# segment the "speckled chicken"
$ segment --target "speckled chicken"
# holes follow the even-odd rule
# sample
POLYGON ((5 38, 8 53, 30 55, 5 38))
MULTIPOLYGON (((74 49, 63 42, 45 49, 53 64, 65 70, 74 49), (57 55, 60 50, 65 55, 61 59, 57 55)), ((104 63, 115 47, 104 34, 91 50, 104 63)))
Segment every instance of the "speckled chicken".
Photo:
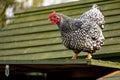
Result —
POLYGON ((48 18, 49 18, 52 23, 53 24, 57 24, 60 31, 63 44, 69 49, 73 50, 74 54, 75 53, 72 58, 72 59, 76 59, 78 55, 81 51, 86 52, 88 53, 87 58, 87 59, 91 59, 92 58, 92 54, 96 52, 96 50, 99 50, 103 44, 105 39, 104 38, 103 33, 102 35, 102 31, 104 27, 105 22, 103 13, 101 11, 99 7, 95 4, 94 4, 91 9, 84 13, 78 18, 74 18, 74 19, 65 15, 64 15, 60 13, 56 13, 55 11, 50 14, 48 18))

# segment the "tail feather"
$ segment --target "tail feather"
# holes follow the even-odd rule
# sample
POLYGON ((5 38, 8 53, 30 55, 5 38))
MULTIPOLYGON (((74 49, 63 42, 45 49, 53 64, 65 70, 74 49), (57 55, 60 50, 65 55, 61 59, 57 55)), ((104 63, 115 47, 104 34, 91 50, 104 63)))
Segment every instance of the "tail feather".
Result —
POLYGON ((92 8, 98 8, 99 10, 99 6, 97 4, 93 4, 92 8))

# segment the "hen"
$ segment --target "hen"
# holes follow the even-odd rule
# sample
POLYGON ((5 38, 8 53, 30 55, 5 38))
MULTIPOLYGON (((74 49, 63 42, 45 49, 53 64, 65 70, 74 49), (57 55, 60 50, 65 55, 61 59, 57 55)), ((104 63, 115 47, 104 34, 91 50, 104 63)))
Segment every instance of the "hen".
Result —
POLYGON ((78 53, 82 52, 80 51, 86 52, 88 53, 87 58, 87 59, 91 59, 92 58, 92 54, 96 52, 96 50, 99 50, 103 44, 103 43, 105 39, 102 33, 102 29, 104 28, 105 20, 104 21, 104 16, 99 7, 95 4, 94 4, 91 9, 84 13, 78 18, 73 19, 73 18, 67 16, 59 13, 53 12, 50 14, 48 18, 49 18, 52 23, 53 24, 57 24, 60 31, 63 44, 69 49, 73 50, 74 54, 75 53, 72 58, 73 59, 77 59, 78 53))

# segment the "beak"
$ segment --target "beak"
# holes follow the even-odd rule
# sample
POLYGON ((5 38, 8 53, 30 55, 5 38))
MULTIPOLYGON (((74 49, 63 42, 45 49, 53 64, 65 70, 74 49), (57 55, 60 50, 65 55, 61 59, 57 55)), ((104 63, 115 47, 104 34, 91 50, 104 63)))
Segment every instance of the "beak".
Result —
POLYGON ((49 19, 48 17, 48 21, 52 21, 49 19))

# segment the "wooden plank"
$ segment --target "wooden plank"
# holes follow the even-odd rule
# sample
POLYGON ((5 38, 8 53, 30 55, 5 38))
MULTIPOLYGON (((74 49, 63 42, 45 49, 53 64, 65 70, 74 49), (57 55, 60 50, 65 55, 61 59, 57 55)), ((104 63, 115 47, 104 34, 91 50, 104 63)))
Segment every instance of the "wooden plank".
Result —
MULTIPOLYGON (((33 64, 32 65, 36 64, 40 65, 39 64, 45 65, 43 64, 48 65, 46 64, 50 65, 49 64, 55 65, 53 64, 58 65, 66 64, 67 67, 67 63, 69 65, 70 64, 74 65, 79 64, 84 64, 82 65, 89 63, 86 61, 89 61, 83 58, 81 58, 76 60, 68 59, 55 59, 41 60, 9 60, 11 61, 7 60, 2 61, 4 60, 0 60, 0 64, 20 64, 18 65, 27 64, 25 65, 29 64, 33 64)), ((63 67, 65 67, 64 65, 63 67)), ((30 66, 29 65, 29 67, 30 67, 30 66)), ((47 67, 47 66, 46 65, 46 67, 47 67)), ((81 67, 82 67, 82 66, 81 65, 81 67)), ((83 65, 83 67, 84 67, 84 66, 83 65)))
MULTIPOLYGON (((39 26, 40 27, 44 29, 49 29, 53 28, 56 29, 56 27, 50 27, 54 25, 50 24, 51 23, 47 21, 47 23, 41 23, 41 21, 39 19, 38 21, 34 21, 21 23, 16 24, 8 25, 7 30, 16 29, 24 28, 31 27, 35 27, 39 26), (43 27, 44 27, 45 28, 43 28, 43 27)), ((44 19, 43 21, 45 21, 44 19)), ((46 18, 46 20, 47 20, 47 19, 46 18)), ((41 30, 41 29, 40 28, 40 30, 41 30)))
POLYGON ((118 44, 114 45, 111 45, 102 47, 99 51, 98 49, 98 52, 95 54, 99 53, 98 54, 102 53, 103 55, 105 53, 106 54, 118 52, 120 52, 120 48, 119 50, 120 45, 118 44))
MULTIPOLYGON (((30 27, 17 29, 12 30, 8 30, 0 31, 0 36, 10 35, 19 34, 32 33, 36 32, 40 32, 41 27, 39 26, 35 27, 30 27), (30 29, 31 29, 31 30, 30 31, 30 29)), ((47 23, 49 21, 47 20, 46 20, 47 23)), ((41 21, 44 22, 45 22, 45 21, 41 21)))
POLYGON ((120 29, 119 24, 120 26, 120 21, 116 23, 106 24, 105 25, 105 29, 104 27, 103 32, 109 31, 112 30, 116 30, 120 29))
POLYGON ((102 34, 106 37, 105 38, 117 37, 118 36, 119 38, 120 34, 119 36, 120 33, 119 28, 118 30, 108 31, 107 31, 102 34))
POLYGON ((120 15, 120 8, 116 9, 107 10, 103 12, 106 18, 106 16, 116 15, 120 15))
MULTIPOLYGON (((0 37, 7 36, 9 36, 22 35, 28 34, 39 33, 47 34, 48 36, 48 33, 53 33, 54 36, 54 33, 59 32, 57 30, 53 31, 40 32, 40 27, 35 28, 37 27, 33 27, 33 30, 32 27, 30 31, 29 29, 31 28, 21 29, 14 30, 6 31, 1 31, 0 34, 1 32, 0 37), (2 34, 3 34, 3 35, 2 36, 2 34)), ((41 34, 41 36, 42 36, 42 35, 41 34)))
POLYGON ((1 43, 0 46, 0 51, 2 49, 6 49, 19 48, 26 47, 39 46, 46 45, 59 44, 61 43, 61 38, 59 37, 57 38, 44 39, 40 40, 31 40, 18 42, 6 43, 1 43))
POLYGON ((31 54, 38 53, 43 53, 47 52, 47 53, 51 52, 62 51, 66 50, 66 49, 63 44, 53 44, 55 45, 50 46, 52 45, 38 46, 31 47, 17 48, 14 49, 10 48, 12 49, 0 50, 0 54, 1 56, 6 55, 20 54, 21 55, 29 54, 33 53, 31 54))
POLYGON ((0 43, 9 42, 15 42, 24 41, 37 40, 43 39, 52 38, 59 37, 60 35, 59 31, 54 31, 52 32, 51 30, 51 32, 37 33, 30 34, 16 35, 11 36, 13 35, 10 36, 2 37, 1 36, 0 43), (49 34, 51 35, 48 35, 49 34))
POLYGON ((120 69, 120 63, 118 62, 105 61, 99 60, 94 60, 94 58, 91 62, 91 65, 94 65, 107 67, 116 68, 120 69))
POLYGON ((113 38, 109 38, 105 39, 104 46, 109 45, 111 45, 120 44, 120 37, 111 37, 113 38))
MULTIPOLYGON (((55 52, 41 53, 36 53, 25 55, 26 54, 22 55, 20 54, 16 55, 6 56, 2 56, 1 55, 0 60, 35 60, 44 59, 57 58, 68 57, 72 57, 72 52, 68 51, 57 51, 59 52, 55 52), (66 56, 66 54, 67 54, 67 55, 66 56)), ((36 50, 36 52, 37 52, 37 51, 36 50)))
POLYGON ((108 23, 120 21, 116 18, 120 18, 120 15, 115 15, 113 16, 108 17, 104 18, 106 19, 106 25, 108 23), (113 20, 114 20, 114 21, 113 22, 113 20))

